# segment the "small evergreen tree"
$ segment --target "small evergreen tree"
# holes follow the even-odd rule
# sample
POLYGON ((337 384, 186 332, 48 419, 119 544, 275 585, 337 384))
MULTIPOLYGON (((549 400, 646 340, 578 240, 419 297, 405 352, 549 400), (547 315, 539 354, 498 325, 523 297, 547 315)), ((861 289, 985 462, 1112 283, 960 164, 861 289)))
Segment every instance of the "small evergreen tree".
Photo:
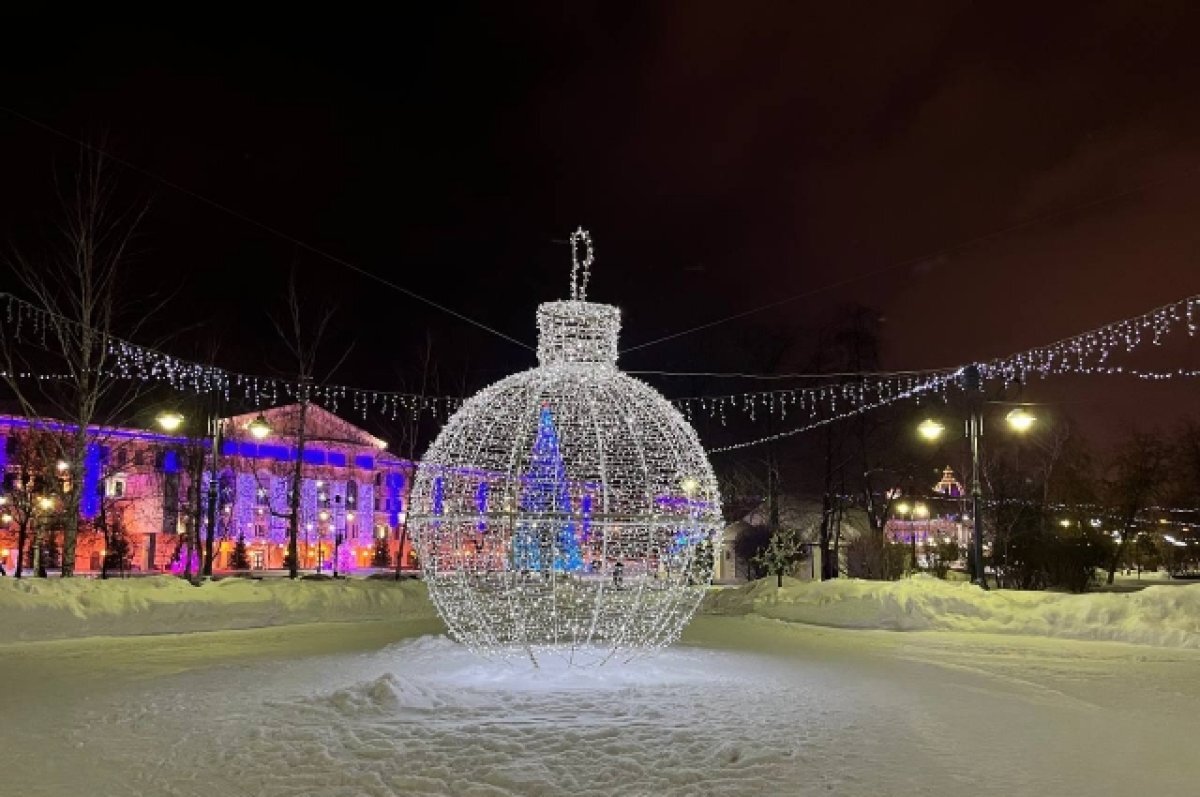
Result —
POLYGON ((372 566, 382 568, 390 567, 391 563, 391 559, 387 537, 376 538, 372 559, 372 566))
POLYGON ((706 539, 696 546, 689 577, 689 583, 707 583, 713 578, 714 564, 714 547, 711 539, 706 539))
POLYGON ((782 577, 790 569, 793 564, 803 558, 803 542, 798 531, 780 527, 772 533, 765 548, 756 556, 757 562, 767 573, 774 573, 777 577, 777 586, 782 588, 782 577))
POLYGON ((232 570, 250 570, 250 563, 245 542, 244 535, 239 534, 236 541, 230 556, 229 565, 232 570))
POLYGON ((106 535, 104 558, 102 564, 102 577, 107 577, 109 572, 116 571, 122 575, 129 569, 130 557, 130 548, 129 537, 123 526, 117 525, 106 535))

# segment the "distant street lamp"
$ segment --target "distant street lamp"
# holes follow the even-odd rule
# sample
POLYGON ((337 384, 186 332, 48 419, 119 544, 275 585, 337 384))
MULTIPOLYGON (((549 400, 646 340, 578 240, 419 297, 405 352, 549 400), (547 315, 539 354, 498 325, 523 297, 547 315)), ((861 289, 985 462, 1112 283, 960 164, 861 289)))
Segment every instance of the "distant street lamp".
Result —
POLYGON ((1017 407, 1009 412, 1006 416, 1006 421, 1013 430, 1019 433, 1023 433, 1029 431, 1037 420, 1036 417, 1021 407, 1017 407))
MULTIPOLYGON (((963 368, 962 385, 970 400, 970 409, 966 435, 970 442, 972 469, 971 483, 973 532, 972 547, 975 565, 973 582, 987 590, 987 584, 983 556, 983 530, 982 491, 980 471, 981 453, 981 440, 983 427, 982 400, 982 377, 977 366, 973 365, 963 368)), ((1026 433, 1035 425, 1036 417, 1022 407, 1016 407, 1005 416, 1010 429, 1019 433, 1026 433)), ((934 442, 941 437, 944 427, 937 419, 929 418, 918 424, 917 431, 927 441, 934 442)))
POLYGON ((932 442, 938 440, 945 430, 945 426, 934 418, 927 418, 918 425, 917 430, 921 437, 928 441, 932 442))
POLYGON ((264 415, 260 413, 257 417, 248 424, 247 428, 251 435, 257 440, 262 440, 269 436, 272 430, 264 415))
POLYGON ((169 433, 175 432, 181 427, 185 420, 183 415, 174 411, 162 411, 156 417, 156 421, 163 430, 169 433))
MULTIPOLYGON (((223 424, 217 412, 211 410, 206 419, 205 435, 210 444, 211 460, 208 489, 208 502, 206 516, 208 535, 213 536, 216 532, 219 473, 219 462, 223 424)), ((159 413, 155 419, 160 428, 169 433, 175 432, 181 429, 187 421, 185 416, 175 410, 167 410, 159 413)), ((201 572, 211 576, 211 563, 198 549, 197 553, 201 555, 201 572)), ((203 548, 199 534, 199 529, 196 529, 195 544, 199 550, 203 548)), ((195 493, 199 502, 200 489, 197 483, 195 493)), ((203 471, 203 463, 199 466, 203 471)))

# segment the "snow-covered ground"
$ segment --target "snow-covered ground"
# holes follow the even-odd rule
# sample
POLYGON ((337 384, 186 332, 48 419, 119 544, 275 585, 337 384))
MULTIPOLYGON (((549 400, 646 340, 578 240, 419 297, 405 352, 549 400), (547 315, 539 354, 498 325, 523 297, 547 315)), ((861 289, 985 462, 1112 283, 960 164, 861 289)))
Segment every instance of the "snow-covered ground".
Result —
MULTIPOLYGON (((1200 770, 1192 749, 1200 710, 1200 650, 982 632, 849 630, 773 620, 754 614, 698 616, 679 645, 652 659, 592 670, 531 670, 526 665, 484 662, 445 638, 411 592, 398 604, 397 619, 252 628, 245 630, 21 642, 0 644, 0 795, 143 795, 891 795, 1194 794, 1200 770)), ((353 593, 329 592, 308 604, 354 620, 340 605, 353 593)), ((744 610, 748 598, 732 590, 714 599, 723 610, 744 610)), ((249 604, 289 601, 269 587, 249 604)), ((769 604, 761 586, 753 608, 769 611, 769 604)), ((302 619, 298 609, 277 619, 302 619)))
POLYGON ((289 581, 285 579, 254 580, 229 577, 197 587, 173 575, 130 579, 26 579, 0 578, 0 642, 15 640, 41 640, 102 635, 138 635, 236 629, 314 622, 358 621, 402 617, 413 619, 437 616, 419 581, 365 580, 289 581))
POLYGON ((710 614, 749 615, 824 626, 897 630, 934 630, 1014 634, 1117 641, 1171 647, 1200 648, 1200 584, 1151 586, 1137 592, 1072 595, 1052 592, 983 590, 966 582, 940 581, 923 576, 894 582, 847 580, 804 582, 786 578, 782 589, 771 579, 709 594, 702 609, 710 614))

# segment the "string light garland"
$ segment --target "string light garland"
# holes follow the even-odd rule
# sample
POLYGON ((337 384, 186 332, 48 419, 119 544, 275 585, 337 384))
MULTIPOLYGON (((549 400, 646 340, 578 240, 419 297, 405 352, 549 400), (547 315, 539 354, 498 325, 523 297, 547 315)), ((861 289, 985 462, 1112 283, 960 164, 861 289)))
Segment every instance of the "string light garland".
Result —
POLYGON ((1179 376, 1195 376, 1199 371, 1192 369, 1181 369, 1177 371, 1147 371, 1126 368, 1110 363, 1112 356, 1121 352, 1129 353, 1148 343, 1159 347, 1172 332, 1184 329, 1189 337, 1194 337, 1200 324, 1200 296, 1190 296, 1154 309, 1135 317, 1107 324, 1089 331, 1068 337, 1050 344, 980 364, 981 373, 986 377, 1001 379, 1005 384, 1026 380, 1031 376, 1045 377, 1066 374, 1129 374, 1145 379, 1167 379, 1179 376))
MULTIPOLYGON (((695 376, 750 379, 810 379, 824 383, 795 388, 676 398, 672 401, 690 423, 702 416, 727 424, 731 414, 756 422, 764 413, 781 422, 798 413, 808 421, 800 427, 747 442, 712 449, 713 454, 777 440, 901 400, 956 387, 951 377, 962 369, 943 370, 774 375, 647 371, 630 373, 661 376, 695 376)), ((342 385, 302 385, 296 381, 237 373, 184 360, 159 351, 109 337, 110 366, 103 374, 112 378, 159 382, 176 390, 238 398, 256 407, 306 399, 336 411, 347 404, 364 419, 373 411, 390 418, 429 416, 444 420, 462 404, 458 398, 356 388, 342 385)), ((1183 328, 1193 338, 1200 324, 1200 296, 1190 296, 1128 319, 1114 322, 1057 342, 978 364, 982 376, 1008 384, 1063 374, 1128 376, 1149 381, 1198 378, 1200 369, 1149 370, 1113 363, 1116 354, 1132 352, 1147 343, 1159 347, 1170 334, 1183 328)), ((10 294, 0 294, 6 304, 3 322, 15 339, 26 339, 45 347, 47 333, 57 324, 70 323, 10 294)), ((571 296, 585 296, 595 250, 589 233, 578 228, 571 236, 573 263, 571 296)), ((70 375, 24 372, 12 378, 47 380, 71 379, 70 375)))
POLYGON ((962 369, 953 373, 934 377, 922 382, 918 382, 901 391, 882 395, 874 401, 855 404, 841 411, 829 415, 788 430, 733 444, 706 449, 710 455, 738 450, 781 440, 906 399, 918 399, 925 395, 942 394, 943 400, 949 388, 958 388, 962 369))
MULTIPOLYGON (((107 378, 164 384, 175 391, 221 396, 227 401, 236 398, 254 407, 273 406, 283 402, 312 401, 334 411, 347 405, 364 419, 373 411, 393 420, 403 417, 417 418, 425 414, 435 418, 445 419, 462 404, 459 398, 444 396, 431 396, 392 391, 364 389, 342 385, 302 384, 298 381, 239 373, 182 359, 166 353, 114 337, 107 336, 107 366, 100 373, 107 378)), ((15 340, 25 340, 47 349, 47 336, 59 325, 79 326, 75 321, 55 316, 15 296, 0 293, 5 303, 3 322, 15 340)), ((41 374, 22 372, 12 375, 16 379, 69 380, 70 374, 41 374)))
POLYGON ((673 642, 694 612, 709 582, 723 522, 716 479, 695 432, 680 412, 651 387, 621 372, 616 365, 620 317, 617 307, 586 301, 592 248, 585 232, 576 232, 589 248, 583 263, 574 249, 570 300, 545 303, 537 309, 539 366, 506 378, 468 399, 442 430, 419 464, 411 493, 409 515, 430 596, 454 637, 485 656, 517 656, 538 662, 554 656, 580 666, 603 664, 614 657, 627 659, 673 642))

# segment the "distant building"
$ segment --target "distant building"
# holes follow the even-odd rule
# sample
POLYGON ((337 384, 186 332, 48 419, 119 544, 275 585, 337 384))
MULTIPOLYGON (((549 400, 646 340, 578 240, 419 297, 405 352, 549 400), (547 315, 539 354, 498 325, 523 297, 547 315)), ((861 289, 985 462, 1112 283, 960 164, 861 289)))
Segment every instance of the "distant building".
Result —
POLYGON ((888 517, 884 530, 885 536, 894 542, 923 545, 954 541, 965 551, 971 535, 971 525, 967 522, 963 500, 966 494, 964 487, 957 479, 952 468, 948 466, 943 470, 941 479, 933 486, 930 497, 909 502, 910 512, 888 517), (915 507, 919 507, 922 512, 910 511, 915 507))
MULTIPOLYGON (((210 441, 134 428, 98 428, 91 430, 81 487, 81 522, 76 558, 78 571, 99 570, 105 551, 104 537, 96 529, 99 517, 120 523, 128 540, 127 568, 135 572, 161 572, 179 568, 184 534, 195 521, 198 497, 201 537, 206 536, 210 441), (205 458, 205 468, 198 481, 191 466, 205 458)), ((382 547, 393 565, 398 554, 407 566, 415 566, 410 539, 401 540, 413 464, 386 452, 386 443, 314 404, 307 408, 300 494, 298 556, 301 569, 331 569, 336 551, 340 572, 369 568, 382 547)), ((227 569, 238 537, 243 539, 252 569, 282 568, 286 551, 290 486, 296 460, 299 404, 264 411, 271 432, 264 440, 253 439, 245 430, 257 413, 223 419, 225 434, 219 457, 214 568, 227 569)), ((6 493, 23 488, 28 469, 22 467, 21 445, 35 435, 70 433, 73 426, 0 414, 0 463, 6 493)), ((17 557, 15 523, 10 512, 0 513, 0 559, 11 574, 17 557)), ((50 510, 34 520, 61 545, 61 523, 50 510)), ((51 497, 69 485, 46 477, 43 468, 39 488, 51 497)))
POLYGON ((953 469, 948 466, 944 468, 941 479, 931 490, 935 493, 940 494, 948 497, 957 498, 964 496, 965 492, 963 486, 956 478, 954 474, 953 469))

